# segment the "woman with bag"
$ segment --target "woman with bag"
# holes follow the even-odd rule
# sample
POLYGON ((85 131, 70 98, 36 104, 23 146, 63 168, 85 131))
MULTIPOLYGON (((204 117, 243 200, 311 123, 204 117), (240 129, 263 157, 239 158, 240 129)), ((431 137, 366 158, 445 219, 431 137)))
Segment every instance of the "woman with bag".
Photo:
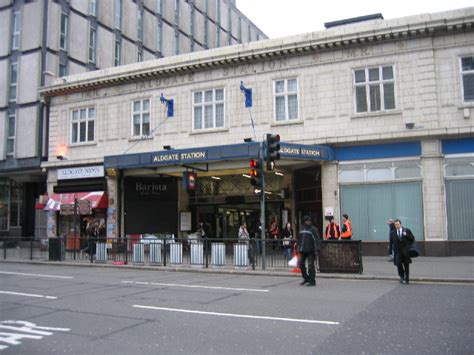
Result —
POLYGON ((286 258, 287 258, 288 262, 291 258, 293 243, 293 230, 290 222, 287 222, 285 226, 281 233, 282 243, 284 251, 283 253, 286 258))

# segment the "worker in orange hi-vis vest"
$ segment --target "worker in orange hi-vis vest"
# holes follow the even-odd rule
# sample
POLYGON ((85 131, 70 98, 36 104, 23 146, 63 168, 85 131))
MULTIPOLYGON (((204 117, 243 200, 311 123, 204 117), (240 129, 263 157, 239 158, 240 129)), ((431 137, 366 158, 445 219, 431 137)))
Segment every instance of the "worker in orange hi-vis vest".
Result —
POLYGON ((325 235, 327 240, 338 240, 340 236, 340 231, 339 226, 338 224, 334 222, 334 217, 330 217, 329 222, 326 227, 325 235))
POLYGON ((341 236, 342 240, 349 240, 351 239, 353 235, 352 228, 352 223, 349 219, 348 215, 347 214, 343 214, 343 221, 342 232, 341 236))

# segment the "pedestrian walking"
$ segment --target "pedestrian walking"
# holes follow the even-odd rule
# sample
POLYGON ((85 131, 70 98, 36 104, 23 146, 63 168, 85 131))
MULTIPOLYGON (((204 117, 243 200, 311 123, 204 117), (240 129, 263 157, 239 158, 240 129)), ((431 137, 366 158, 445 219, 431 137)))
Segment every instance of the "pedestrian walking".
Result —
POLYGON ((409 283, 409 264, 411 263, 411 259, 409 253, 410 245, 414 242, 414 238, 413 234, 410 229, 403 227, 401 221, 397 218, 394 223, 395 229, 391 231, 391 237, 393 241, 394 259, 394 263, 397 267, 400 279, 400 283, 409 283))
POLYGON ((316 286, 316 280, 315 260, 316 256, 319 251, 321 242, 321 238, 318 231, 313 225, 309 216, 304 216, 303 221, 304 222, 299 232, 297 239, 298 252, 300 253, 299 264, 303 280, 300 284, 310 286, 316 286), (308 265, 306 268, 306 262, 307 261, 308 265))
POLYGON ((353 235, 352 228, 352 223, 349 219, 348 215, 347 214, 343 214, 343 221, 341 237, 342 240, 349 240, 351 239, 353 235))
POLYGON ((334 221, 334 217, 331 216, 328 223, 326 227, 325 235, 327 240, 338 240, 340 236, 340 232, 339 225, 334 221))

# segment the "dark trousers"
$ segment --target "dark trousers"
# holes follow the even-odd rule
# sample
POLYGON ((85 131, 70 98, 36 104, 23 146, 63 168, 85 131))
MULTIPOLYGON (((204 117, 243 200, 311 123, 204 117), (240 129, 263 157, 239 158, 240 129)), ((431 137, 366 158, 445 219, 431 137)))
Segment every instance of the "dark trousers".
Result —
POLYGON ((315 254, 313 253, 301 253, 300 256, 300 262, 299 260, 300 265, 299 265, 303 279, 307 281, 311 284, 315 284, 316 283, 315 278, 315 254), (307 273, 306 264, 306 259, 308 262, 308 271, 307 273))
POLYGON ((406 281, 409 281, 409 262, 407 258, 401 257, 397 264, 398 272, 400 278, 406 281))

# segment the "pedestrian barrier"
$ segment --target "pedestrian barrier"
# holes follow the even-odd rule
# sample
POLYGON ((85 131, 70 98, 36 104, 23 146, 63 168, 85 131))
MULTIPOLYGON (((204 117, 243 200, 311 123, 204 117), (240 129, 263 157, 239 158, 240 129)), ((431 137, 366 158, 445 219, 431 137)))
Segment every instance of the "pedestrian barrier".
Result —
POLYGON ((161 264, 162 262, 162 243, 150 243, 150 254, 149 263, 152 264, 161 264))
POLYGON ((225 243, 221 243, 220 242, 216 243, 211 243, 211 266, 225 266, 225 243))
POLYGON ((136 264, 144 264, 144 244, 140 243, 137 243, 133 245, 133 263, 136 264))
POLYGON ((248 252, 248 247, 247 243, 243 242, 239 242, 234 244, 234 266, 239 267, 248 267, 249 265, 248 252))
POLYGON ((180 242, 171 242, 170 245, 170 264, 182 264, 182 250, 183 252, 182 243, 180 242))
POLYGON ((193 244, 192 242, 190 249, 191 255, 191 259, 190 261, 191 265, 196 266, 202 266, 204 263, 204 255, 203 251, 204 251, 203 243, 201 242, 194 242, 193 244))
POLYGON ((107 263, 108 258, 107 257, 107 244, 105 243, 97 243, 96 246, 96 260, 94 260, 98 263, 107 263))

